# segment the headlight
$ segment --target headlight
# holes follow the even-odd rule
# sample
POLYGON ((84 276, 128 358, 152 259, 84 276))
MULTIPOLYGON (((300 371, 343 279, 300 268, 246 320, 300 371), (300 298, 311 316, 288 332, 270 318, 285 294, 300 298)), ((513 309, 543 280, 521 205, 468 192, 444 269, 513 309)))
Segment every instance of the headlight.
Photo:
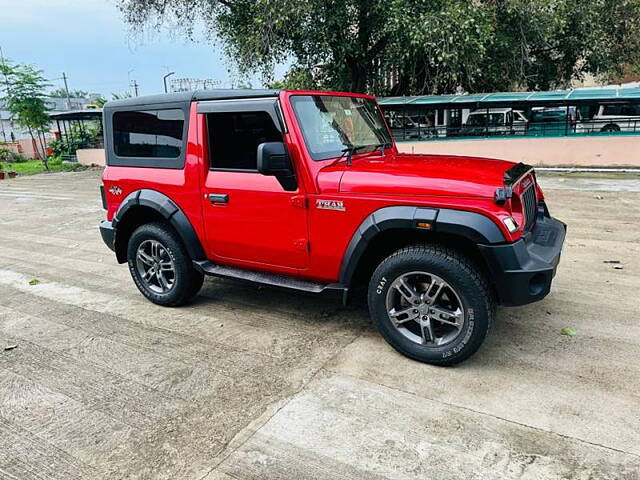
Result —
POLYGON ((503 222, 507 228, 510 233, 514 233, 518 228, 518 226, 515 220, 510 216, 503 219, 503 222))

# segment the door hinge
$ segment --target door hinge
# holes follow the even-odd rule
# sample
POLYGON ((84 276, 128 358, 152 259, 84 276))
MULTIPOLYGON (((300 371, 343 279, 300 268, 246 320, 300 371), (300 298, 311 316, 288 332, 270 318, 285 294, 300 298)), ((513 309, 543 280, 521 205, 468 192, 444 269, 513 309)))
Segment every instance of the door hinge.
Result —
POLYGON ((307 201, 306 196, 302 195, 295 195, 297 196, 292 196, 290 201, 291 201, 292 206, 305 209, 307 208, 307 201))

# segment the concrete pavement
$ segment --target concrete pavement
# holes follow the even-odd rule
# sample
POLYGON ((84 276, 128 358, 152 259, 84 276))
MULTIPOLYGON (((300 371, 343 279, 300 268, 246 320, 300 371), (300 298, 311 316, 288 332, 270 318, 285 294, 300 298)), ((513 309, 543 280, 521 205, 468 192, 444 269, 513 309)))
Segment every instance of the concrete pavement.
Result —
POLYGON ((362 301, 343 309, 335 299, 209 278, 193 305, 167 310, 145 301, 134 287, 127 270, 102 243, 96 226, 103 215, 98 192, 99 171, 93 171, 41 175, 0 182, 0 346, 17 345, 12 351, 0 350, 0 479, 120 478, 267 479, 459 479, 640 478, 640 326, 638 322, 638 291, 640 287, 640 192, 617 187, 614 178, 586 184, 542 176, 552 213, 570 224, 566 249, 551 295, 539 304, 499 311, 496 324, 479 353, 456 368, 435 368, 411 361, 394 352, 374 331, 362 301), (573 338, 559 334, 568 325, 578 332, 573 338))

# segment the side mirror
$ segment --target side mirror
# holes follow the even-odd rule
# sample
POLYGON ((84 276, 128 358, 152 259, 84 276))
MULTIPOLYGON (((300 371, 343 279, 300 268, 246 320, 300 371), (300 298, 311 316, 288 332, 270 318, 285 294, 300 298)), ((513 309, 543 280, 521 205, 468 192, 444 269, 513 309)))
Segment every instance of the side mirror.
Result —
POLYGON ((286 148, 283 142, 266 142, 258 145, 257 152, 257 167, 259 172, 264 175, 275 176, 285 191, 295 191, 297 188, 297 180, 286 148))

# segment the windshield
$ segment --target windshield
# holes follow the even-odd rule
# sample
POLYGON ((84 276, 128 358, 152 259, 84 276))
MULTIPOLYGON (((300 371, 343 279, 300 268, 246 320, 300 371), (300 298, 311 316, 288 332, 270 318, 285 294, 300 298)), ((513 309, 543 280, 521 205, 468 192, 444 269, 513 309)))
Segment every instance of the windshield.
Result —
POLYGON ((386 126, 375 101, 366 98, 356 97, 317 95, 312 96, 304 95, 296 95, 291 97, 291 102, 302 131, 307 148, 313 160, 322 160, 341 156, 345 149, 357 147, 359 153, 374 150, 382 145, 391 146, 391 139, 386 126))

